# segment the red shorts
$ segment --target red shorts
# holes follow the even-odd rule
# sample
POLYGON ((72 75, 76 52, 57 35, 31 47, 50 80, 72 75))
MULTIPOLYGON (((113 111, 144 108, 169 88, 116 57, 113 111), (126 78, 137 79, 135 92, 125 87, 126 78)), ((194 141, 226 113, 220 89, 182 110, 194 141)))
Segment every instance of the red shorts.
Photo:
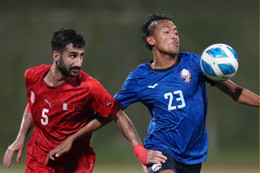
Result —
POLYGON ((70 152, 65 154, 60 157, 55 159, 55 161, 52 161, 47 165, 44 163, 42 158, 37 159, 32 156, 31 152, 27 152, 26 164, 26 168, 25 173, 77 173, 91 173, 94 167, 95 161, 95 153, 93 149, 94 148, 88 147, 83 149, 83 148, 74 147, 74 150, 70 151, 70 152))

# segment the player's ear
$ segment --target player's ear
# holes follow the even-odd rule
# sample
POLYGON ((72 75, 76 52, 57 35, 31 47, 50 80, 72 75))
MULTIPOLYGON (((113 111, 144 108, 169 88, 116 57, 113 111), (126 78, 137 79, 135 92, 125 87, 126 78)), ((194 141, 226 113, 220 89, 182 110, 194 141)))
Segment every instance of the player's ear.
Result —
POLYGON ((53 51, 53 57, 54 61, 57 61, 55 62, 59 61, 60 57, 60 53, 57 51, 53 51))
POLYGON ((147 43, 152 46, 155 45, 155 41, 153 37, 154 36, 148 36, 146 39, 147 43))

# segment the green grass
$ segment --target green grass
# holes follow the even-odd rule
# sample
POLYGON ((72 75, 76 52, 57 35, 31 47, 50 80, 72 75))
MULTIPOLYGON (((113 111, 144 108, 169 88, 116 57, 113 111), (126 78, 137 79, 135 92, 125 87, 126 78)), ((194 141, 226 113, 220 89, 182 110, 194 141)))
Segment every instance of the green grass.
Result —
MULTIPOLYGON (((224 163, 226 164, 210 163, 204 163, 201 173, 259 173, 258 164, 247 164, 249 163, 241 164, 230 164, 224 163)), ((123 173, 121 172, 128 173, 143 173, 141 166, 137 164, 131 164, 121 163, 115 164, 117 163, 112 164, 104 163, 97 163, 94 169, 93 173, 123 173)))
MULTIPOLYGON (((206 162, 203 164, 201 173, 259 173, 259 164, 258 151, 239 151, 230 151, 218 152, 217 154, 209 153, 209 156, 206 162)), ((116 153, 114 150, 97 149, 96 151, 97 157, 96 162, 93 173, 143 173, 142 169, 134 154, 132 152, 119 149, 118 148, 116 153)), ((20 164, 15 161, 16 156, 15 154, 13 161, 13 165, 11 168, 7 169, 0 165, 0 173, 24 173, 25 161, 25 155, 24 155, 20 164)), ((0 154, 2 157, 4 153, 0 152, 0 154)))
MULTIPOLYGON (((259 173, 259 168, 257 163, 241 163, 237 164, 231 163, 207 163, 207 162, 203 164, 203 165, 201 173, 259 173)), ((137 163, 123 163, 117 162, 119 163, 113 162, 107 163, 100 163, 100 162, 95 165, 93 173, 143 173, 142 170, 141 166, 137 163)), ((7 169, 3 167, 0 168, 0 172, 3 173, 23 173, 24 171, 24 165, 23 163, 19 164, 15 163, 14 164, 11 168, 7 169)))

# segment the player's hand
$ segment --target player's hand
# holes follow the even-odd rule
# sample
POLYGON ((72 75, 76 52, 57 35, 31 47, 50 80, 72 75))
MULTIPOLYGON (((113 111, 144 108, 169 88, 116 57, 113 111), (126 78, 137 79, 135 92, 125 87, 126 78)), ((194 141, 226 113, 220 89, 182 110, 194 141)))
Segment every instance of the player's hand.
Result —
POLYGON ((24 140, 20 139, 18 139, 14 141, 7 149, 4 156, 3 162, 3 166, 7 168, 11 167, 12 163, 12 159, 15 152, 18 152, 16 160, 18 163, 21 159, 22 154, 24 147, 24 140))
POLYGON ((167 157, 162 154, 162 152, 153 150, 148 150, 147 153, 147 157, 146 159, 147 165, 154 164, 161 164, 166 162, 167 158, 167 157))
POLYGON ((74 141, 74 138, 73 137, 69 137, 67 138, 61 143, 48 153, 46 160, 46 164, 47 163, 51 160, 53 160, 54 161, 56 157, 59 157, 65 153, 68 153, 66 152, 70 151, 71 148, 74 141))
POLYGON ((143 169, 144 173, 148 173, 147 166, 141 163, 141 165, 143 169))

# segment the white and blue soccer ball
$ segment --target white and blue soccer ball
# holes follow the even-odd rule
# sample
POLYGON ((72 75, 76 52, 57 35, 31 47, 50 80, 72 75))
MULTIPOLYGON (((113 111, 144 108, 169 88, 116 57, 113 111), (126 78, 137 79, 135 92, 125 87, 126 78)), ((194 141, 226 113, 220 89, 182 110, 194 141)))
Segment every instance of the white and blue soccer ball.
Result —
POLYGON ((217 82, 224 81, 229 79, 235 75, 238 69, 239 64, 238 59, 238 57, 234 49, 232 48, 228 45, 221 43, 217 43, 219 44, 214 44, 206 48, 202 53, 200 63, 203 73, 210 79, 217 82))

